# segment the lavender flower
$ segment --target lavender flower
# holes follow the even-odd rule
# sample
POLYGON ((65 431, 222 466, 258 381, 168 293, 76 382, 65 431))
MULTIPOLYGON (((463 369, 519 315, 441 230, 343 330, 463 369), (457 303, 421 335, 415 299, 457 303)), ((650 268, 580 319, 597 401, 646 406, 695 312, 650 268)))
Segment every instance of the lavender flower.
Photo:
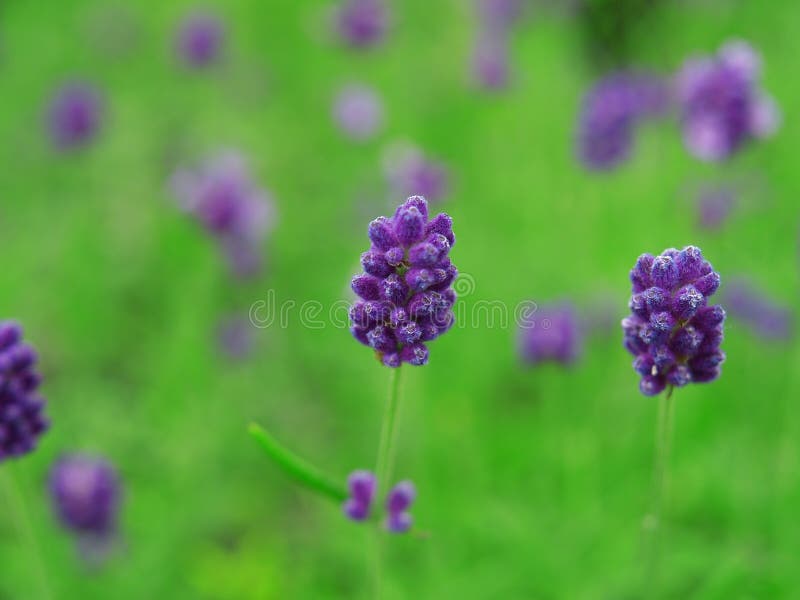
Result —
POLYGON ((245 162, 241 156, 231 152, 218 155, 194 170, 181 169, 172 177, 171 186, 183 210, 193 215, 211 235, 217 239, 234 273, 239 276, 251 276, 257 273, 261 265, 260 243, 274 223, 272 203, 268 195, 252 181, 245 162))
POLYGON ((65 456, 58 460, 51 469, 49 479, 49 488, 54 510, 63 526, 81 536, 106 539, 115 534, 121 493, 119 480, 115 469, 105 460, 77 454, 65 456))
POLYGON ((544 307, 536 312, 533 319, 523 324, 519 331, 519 351, 523 360, 529 364, 536 365, 544 362, 551 361, 567 365, 572 364, 580 354, 583 341, 583 334, 576 312, 571 304, 566 303, 560 305, 544 307))
MULTIPOLYGON (((349 496, 343 504, 343 512, 350 519, 358 522, 365 521, 369 519, 377 487, 377 482, 375 476, 372 472, 364 470, 358 470, 351 473, 348 479, 348 486, 349 496)), ((387 515, 385 519, 385 528, 394 533, 402 533, 410 529, 412 522, 408 509, 415 499, 416 493, 415 486, 409 481, 404 481, 397 484, 392 488, 387 496, 385 506, 387 515)))
POLYGON ((507 87, 509 76, 509 65, 507 43, 504 36, 498 35, 484 34, 479 38, 474 52, 472 65, 474 79, 479 86, 487 90, 499 90, 507 87))
POLYGON ((409 530, 412 524, 412 519, 407 510, 413 502, 416 496, 416 491, 414 485, 409 481, 404 481, 395 485, 389 493, 386 502, 387 517, 385 521, 385 526, 388 531, 395 533, 403 533, 409 530))
POLYGON ((220 54, 225 37, 225 33, 222 22, 213 14, 197 13, 184 19, 179 27, 176 38, 176 49, 179 56, 187 66, 195 68, 206 67, 216 61, 220 54))
POLYGON ((56 148, 63 151, 74 149, 88 145, 96 135, 99 129, 102 116, 102 105, 99 94, 94 87, 84 83, 69 83, 60 88, 57 92, 50 105, 48 115, 48 123, 51 139, 56 148))
POLYGON ((652 118, 663 114, 669 105, 666 87, 660 79, 648 75, 622 72, 610 75, 597 82, 585 96, 577 126, 577 153, 584 165, 591 170, 611 170, 629 158, 633 144, 635 126, 646 118, 652 118))
POLYGON ((351 47, 363 49, 374 46, 383 41, 388 27, 389 16, 387 7, 382 0, 344 0, 343 4, 339 7, 336 22, 338 32, 343 41, 351 47))
POLYGON ((351 496, 343 503, 343 510, 346 516, 353 520, 358 521, 366 520, 369 516, 377 485, 375 477, 371 472, 362 470, 352 472, 348 478, 348 489, 351 496))
POLYGON ((722 47, 716 56, 687 60, 676 78, 677 95, 680 102, 684 143, 691 154, 704 161, 720 161, 728 158, 752 139, 767 137, 777 129, 780 118, 775 104, 759 87, 761 64, 760 56, 746 42, 732 42, 722 47))
POLYGON ((522 4, 521 0, 476 0, 477 13, 483 27, 499 33, 504 33, 519 17, 522 11, 522 4))
POLYGON ((633 364, 635 371, 641 375, 640 388, 645 395, 656 395, 669 386, 683 386, 691 382, 708 382, 717 378, 726 355, 720 350, 725 312, 720 305, 708 305, 708 299, 718 290, 720 278, 696 246, 688 246, 682 250, 668 249, 658 256, 644 254, 640 256, 630 275, 633 286, 633 294, 629 304, 632 314, 622 321, 625 347, 636 357, 633 364))
POLYGON ((758 335, 767 340, 788 340, 793 337, 794 321, 791 309, 778 304, 747 280, 741 279, 728 284, 723 291, 724 300, 731 316, 740 320, 748 326, 758 335))
POLYGON ((230 315, 219 322, 217 329, 217 344, 222 353, 229 359, 240 360, 245 358, 252 353, 254 344, 252 323, 246 316, 234 315, 230 315))
POLYGON ((383 124, 383 108, 380 98, 371 88, 361 85, 348 85, 340 91, 335 100, 333 112, 334 119, 342 131, 355 140, 362 141, 373 137, 383 124))
POLYGON ((719 228, 728 217, 733 209, 736 202, 736 194, 734 190, 728 187, 718 187, 720 188, 705 189, 700 191, 697 198, 698 221, 701 228, 708 230, 714 230, 719 228))
POLYGON ((452 308, 457 296, 451 286, 458 272, 447 256, 455 240, 452 229, 452 218, 442 213, 428 221, 428 204, 422 196, 412 196, 399 206, 393 218, 380 217, 369 224, 368 233, 372 246, 360 259, 365 272, 354 277, 351 284, 353 291, 361 298, 351 308, 352 333, 357 340, 374 349, 378 358, 385 366, 398 367, 404 362, 414 365, 425 365, 428 361, 428 349, 426 344, 448 330, 455 323, 452 308))
POLYGON ((408 197, 414 195, 422 196, 432 203, 442 200, 448 192, 448 171, 442 163, 429 159, 418 149, 412 146, 391 148, 385 159, 385 170, 388 181, 395 194, 408 197))
POLYGON ((46 401, 36 392, 42 379, 36 368, 38 358, 32 347, 22 343, 23 330, 19 325, 10 321, 0 321, 0 464, 7 459, 19 457, 35 450, 38 438, 49 428, 49 422, 42 412, 46 401))

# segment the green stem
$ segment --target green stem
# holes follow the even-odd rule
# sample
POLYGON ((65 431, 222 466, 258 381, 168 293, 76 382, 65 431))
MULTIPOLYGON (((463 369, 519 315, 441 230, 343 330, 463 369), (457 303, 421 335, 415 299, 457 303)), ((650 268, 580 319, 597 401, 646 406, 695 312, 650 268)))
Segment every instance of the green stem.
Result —
POLYGON ((5 469, 0 469, 10 508, 10 513, 19 530, 20 535, 28 547, 32 565, 35 571, 39 589, 39 597, 44 600, 49 600, 52 596, 44 564, 24 498, 12 469, 12 465, 8 464, 5 469))
POLYGON ((267 454, 291 477, 298 482, 311 490, 338 502, 344 501, 348 495, 343 485, 334 482, 317 469, 281 444, 265 430, 255 423, 251 423, 248 428, 250 434, 267 454))
POLYGON ((664 500, 668 483, 668 464, 671 444, 674 410, 674 403, 672 396, 674 388, 670 386, 667 391, 659 400, 659 410, 657 428, 652 505, 650 513, 646 516, 644 524, 644 532, 646 540, 646 575, 645 586, 650 589, 649 598, 658 596, 659 547, 662 525, 662 515, 664 500))

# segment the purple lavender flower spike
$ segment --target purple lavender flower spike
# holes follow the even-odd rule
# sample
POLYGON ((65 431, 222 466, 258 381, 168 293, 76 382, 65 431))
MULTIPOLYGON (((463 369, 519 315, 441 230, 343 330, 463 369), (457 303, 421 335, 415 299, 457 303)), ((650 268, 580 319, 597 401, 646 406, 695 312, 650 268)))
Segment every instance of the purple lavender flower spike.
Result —
POLYGON ((377 485, 375 477, 371 472, 363 470, 359 470, 351 473, 348 479, 348 489, 350 495, 343 505, 343 510, 346 516, 355 521, 361 521, 366 520, 369 516, 377 485))
POLYGON ((53 144, 58 150, 65 151, 87 146, 95 137, 100 127, 103 111, 100 96, 94 87, 83 83, 69 83, 60 88, 54 97, 49 107, 48 118, 48 127, 53 144))
POLYGON ((692 382, 707 382, 718 378, 725 355, 720 349, 726 312, 718 305, 708 305, 708 300, 718 289, 720 278, 696 246, 688 246, 682 250, 668 249, 658 256, 642 255, 630 273, 634 291, 630 303, 631 315, 622 320, 625 348, 635 356, 634 369, 641 377, 640 389, 644 395, 657 395, 668 386, 682 386, 692 382))
POLYGON ((338 11, 336 18, 336 24, 339 35, 344 42, 351 47, 359 49, 366 49, 377 45, 383 41, 389 24, 389 15, 387 7, 382 0, 344 0, 338 11))
POLYGON ((402 362, 418 366, 426 364, 430 354, 425 343, 434 339, 452 327, 454 316, 451 309, 457 297, 451 286, 457 273, 448 256, 453 241, 452 218, 441 213, 429 221, 427 200, 420 196, 412 196, 399 206, 393 218, 381 217, 371 222, 368 228, 368 234, 372 244, 370 250, 362 255, 362 265, 365 272, 354 277, 350 286, 359 298, 350 310, 351 332, 358 341, 374 349, 380 362, 388 367, 399 367, 402 362))
POLYGON ((414 485, 409 481, 402 481, 394 486, 388 495, 386 502, 387 517, 385 523, 387 530, 394 533, 403 533, 409 530, 412 524, 412 519, 408 511, 416 496, 416 491, 414 485))
POLYGON ((746 325, 757 335, 765 340, 781 340, 786 341, 792 339, 794 335, 794 315, 789 307, 780 305, 749 281, 745 279, 739 279, 726 285, 723 291, 723 298, 731 316, 741 321, 746 325))
POLYGON ((680 103, 684 142, 689 152, 698 159, 711 162, 725 160, 737 152, 751 139, 770 136, 777 129, 779 121, 777 107, 760 89, 761 58, 745 41, 725 44, 715 56, 687 60, 676 78, 677 95, 680 103))
POLYGON ((182 22, 177 33, 176 46, 178 55, 187 66, 194 68, 200 68, 209 66, 217 60, 224 42, 225 34, 222 22, 214 15, 202 13, 198 13, 189 16, 182 22))
POLYGON ((540 308, 528 322, 521 323, 518 336, 519 355, 527 364, 536 365, 550 361, 566 365, 570 365, 576 361, 581 352, 583 341, 583 335, 577 315, 572 305, 568 303, 540 308))
POLYGON ((333 116, 336 123, 347 136, 356 141, 364 141, 373 137, 382 127, 384 118, 383 111, 383 106, 379 97, 373 89, 362 85, 349 85, 342 89, 338 94, 335 100, 333 110, 333 116))
POLYGON ((107 461, 77 454, 62 457, 51 468, 49 479, 49 489, 54 510, 63 526, 78 535, 106 539, 113 536, 116 532, 118 511, 121 497, 120 484, 117 472, 107 461))
POLYGON ((43 413, 45 402, 37 391, 42 378, 36 369, 38 359, 34 350, 29 346, 22 343, 22 329, 17 323, 10 321, 0 321, 0 464, 8 459, 20 457, 36 449, 38 438, 49 428, 49 422, 43 413))
POLYGON ((217 241, 233 273, 242 278, 251 277, 261 270, 261 242, 274 224, 274 216, 271 198, 254 183, 245 162, 237 153, 226 152, 209 159, 196 169, 180 169, 173 176, 171 182, 172 190, 183 210, 192 215, 217 241))

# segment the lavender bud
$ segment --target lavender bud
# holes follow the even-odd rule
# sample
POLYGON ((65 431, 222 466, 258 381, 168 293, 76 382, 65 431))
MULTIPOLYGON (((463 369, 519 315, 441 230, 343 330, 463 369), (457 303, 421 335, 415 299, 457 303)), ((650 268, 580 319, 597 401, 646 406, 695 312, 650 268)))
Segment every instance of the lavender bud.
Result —
POLYGON ((411 268, 406 275, 406 282, 411 290, 414 292, 419 292, 423 291, 437 283, 435 274, 428 269, 411 268))
POLYGON ((397 348, 397 342, 391 330, 387 327, 383 325, 377 325, 366 334, 367 339, 370 347, 380 352, 394 352, 397 348))
POLYGON ((414 343, 416 344, 407 345, 402 348, 400 355, 403 362, 417 366, 421 366, 427 364, 429 356, 428 348, 422 343, 414 343))
POLYGON ((430 243, 422 242, 411 247, 409 251, 409 261, 412 266, 417 267, 431 267, 438 261, 440 254, 440 250, 430 243))
POLYGON ((706 304, 706 297, 696 288, 692 285, 687 285, 679 290, 673 302, 672 310, 674 315, 679 319, 684 320, 693 317, 700 308, 706 304))
POLYGON ((424 234, 425 222, 423 215, 417 207, 413 206, 401 206, 396 213, 394 220, 394 228, 395 234, 400 243, 405 246, 409 246, 420 240, 424 234))
POLYGON ((359 296, 365 300, 379 300, 381 296, 381 281, 375 277, 368 275, 357 275, 352 279, 351 286, 352 290, 359 296))
POLYGON ((386 251, 397 245, 398 242, 393 230, 391 221, 385 217, 380 217, 370 223, 368 229, 368 235, 373 245, 380 250, 386 251))
POLYGON ((716 272, 712 272, 696 280, 695 284, 696 288, 705 296, 708 297, 714 294, 720 286, 720 277, 716 272))
POLYGON ((404 260, 405 256, 405 252, 403 248, 399 246, 388 249, 384 256, 386 261, 390 266, 395 267, 399 266, 404 260))
POLYGON ((675 287, 679 279, 679 274, 677 266, 673 258, 663 254, 654 259, 650 275, 654 285, 668 291, 675 287))
POLYGON ((409 292, 409 288, 405 281, 397 274, 393 274, 382 280, 382 286, 381 295, 384 300, 395 306, 402 306, 405 302, 409 292))
POLYGON ((452 218, 448 215, 444 213, 440 213, 428 223, 425 230, 427 234, 436 233, 445 237, 449 243, 451 247, 455 244, 455 237, 452 228, 452 218))
POLYGON ((387 262, 383 254, 376 251, 369 251, 362 254, 361 259, 361 263, 364 270, 367 274, 380 278, 385 277, 394 272, 394 270, 387 262))

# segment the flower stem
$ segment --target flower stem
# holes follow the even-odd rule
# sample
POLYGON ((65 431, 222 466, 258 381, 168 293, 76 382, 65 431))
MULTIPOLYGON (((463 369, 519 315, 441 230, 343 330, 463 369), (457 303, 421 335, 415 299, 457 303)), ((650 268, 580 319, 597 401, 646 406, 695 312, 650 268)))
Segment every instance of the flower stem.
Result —
POLYGON ((287 449, 265 430, 255 423, 251 423, 248 428, 250 434, 266 453, 270 457, 291 477, 309 489, 338 502, 344 501, 348 495, 343 485, 335 483, 320 471, 306 461, 287 449))
POLYGON ((11 464, 7 464, 5 468, 0 470, 8 501, 12 518, 18 527, 19 533, 28 547, 31 562, 36 573, 36 577, 39 589, 39 599, 50 600, 52 596, 44 564, 24 498, 11 464))
POLYGON ((668 467, 673 423, 674 403, 672 396, 674 387, 670 386, 665 394, 659 398, 659 409, 656 438, 656 449, 651 511, 646 516, 643 524, 646 547, 646 575, 645 586, 650 589, 649 598, 658 596, 659 544, 661 535, 663 506, 668 482, 668 467))

